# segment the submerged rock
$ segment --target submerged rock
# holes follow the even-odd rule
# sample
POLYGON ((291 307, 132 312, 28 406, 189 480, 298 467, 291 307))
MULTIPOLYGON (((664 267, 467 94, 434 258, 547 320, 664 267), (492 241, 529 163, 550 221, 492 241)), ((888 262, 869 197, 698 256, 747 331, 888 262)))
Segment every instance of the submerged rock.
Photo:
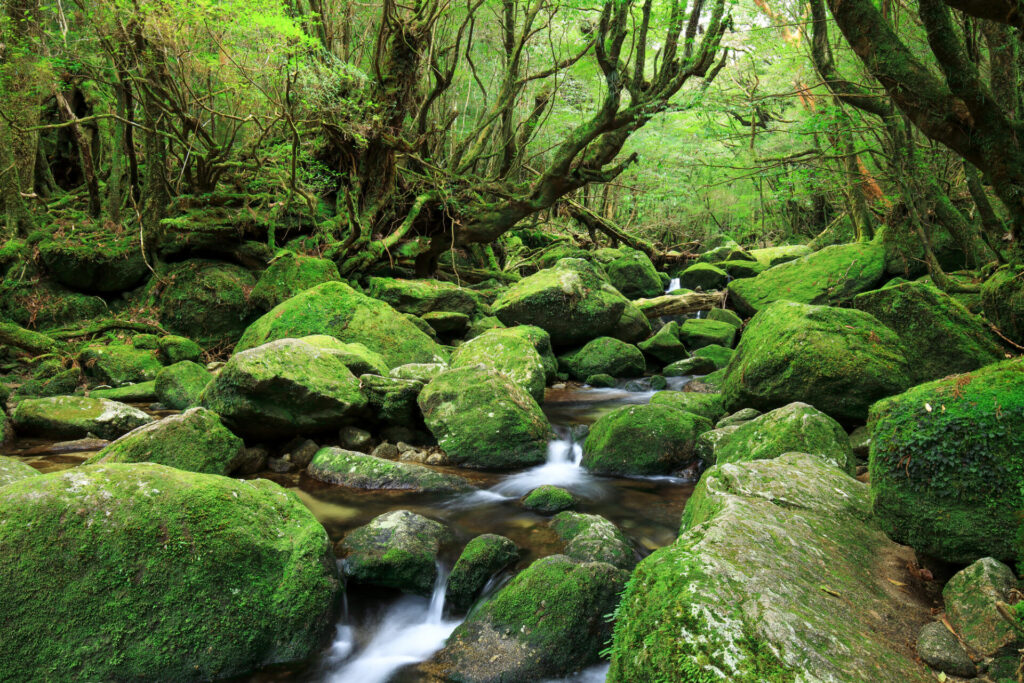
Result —
POLYGON ((260 276, 251 293, 252 302, 262 310, 268 310, 304 291, 325 282, 337 281, 341 279, 336 263, 329 260, 290 253, 284 253, 274 258, 260 276))
POLYGON ((637 554, 624 534, 610 521, 601 516, 565 511, 557 514, 550 522, 550 526, 565 544, 564 555, 580 562, 604 562, 621 569, 632 570, 638 560, 637 554))
POLYGON ((447 492, 462 492, 474 488, 468 481, 458 476, 440 473, 421 465, 389 460, 366 454, 334 447, 328 447, 318 450, 308 468, 308 474, 315 479, 329 483, 353 488, 371 490, 404 490, 428 493, 447 492))
POLYGON ((242 463, 244 443, 224 426, 216 414, 204 408, 197 407, 180 414, 169 416, 138 428, 119 438, 85 461, 85 465, 150 462, 198 473, 226 475, 230 474, 242 463))
POLYGON ((26 479, 0 489, 0 581, 14 587, 0 603, 4 635, 0 642, 0 669, 34 681, 66 678, 70 671, 83 680, 158 680, 195 681, 236 677, 264 665, 303 661, 316 653, 332 623, 339 580, 325 529, 292 493, 267 480, 240 481, 149 464, 117 464, 80 468, 26 479), (60 624, 60 638, 40 638, 53 624, 60 624))
POLYGON ((519 550, 514 542, 503 536, 492 534, 483 534, 472 539, 463 550, 453 568, 446 585, 445 602, 457 611, 466 611, 471 607, 487 583, 494 575, 515 563, 519 557, 519 550))
POLYGON ((272 309, 247 328, 235 348, 236 352, 247 350, 270 341, 286 338, 297 338, 312 335, 330 335, 345 343, 359 343, 382 356, 388 366, 393 367, 409 363, 428 363, 448 360, 444 349, 400 313, 384 302, 361 294, 342 282, 328 282, 302 292, 272 309))
POLYGON ((917 631, 930 616, 928 606, 886 580, 907 579, 906 563, 915 561, 911 550, 896 546, 870 524, 869 488, 819 457, 790 453, 777 459, 716 466, 705 473, 685 508, 680 537, 670 546, 658 550, 638 564, 617 611, 609 682, 672 680, 729 681, 895 681, 921 683, 934 680, 931 673, 915 662, 899 634, 917 631))
POLYGON ((636 475, 669 474, 692 465, 697 459, 694 448, 697 436, 713 427, 708 419, 670 406, 654 404, 623 406, 599 418, 592 426, 584 444, 582 465, 590 471, 601 474, 636 475))
POLYGON ((102 439, 113 439, 154 420, 142 411, 125 404, 105 399, 68 396, 55 397, 23 400, 16 406, 11 415, 11 421, 18 434, 25 436, 36 436, 66 440, 81 439, 91 434, 102 439))
POLYGON ((910 386, 909 368, 898 336, 871 315, 861 311, 780 301, 767 306, 750 321, 722 382, 722 391, 728 411, 751 407, 764 411, 798 401, 807 403, 840 421, 864 423, 870 406, 877 400, 900 392, 910 386))
POLYGON ((989 365, 977 371, 923 384, 873 405, 869 425, 871 436, 869 469, 872 483, 873 511, 880 527, 895 540, 911 545, 918 551, 950 562, 965 563, 987 556, 1010 562, 1024 556, 1024 538, 1021 534, 1021 492, 1024 488, 1024 465, 1020 457, 1024 450, 1024 363, 1017 359, 989 365))
POLYGON ((635 346, 611 337, 600 337, 589 342, 577 351, 562 357, 561 361, 573 377, 579 380, 584 380, 592 375, 605 374, 615 377, 641 377, 646 369, 643 353, 635 346))
POLYGON ((339 428, 367 403, 356 378, 347 367, 345 345, 325 336, 315 336, 302 339, 281 339, 234 355, 202 395, 203 405, 218 413, 232 430, 248 438, 278 438, 339 428))
POLYGON ((190 361, 181 361, 170 366, 161 369, 156 378, 154 388, 157 400, 172 409, 180 410, 199 405, 201 394, 215 377, 202 366, 190 361))
POLYGON ((521 388, 506 376, 480 366, 452 369, 439 375, 421 391, 418 401, 427 425, 441 447, 455 464, 478 469, 509 469, 540 464, 546 459, 547 443, 551 433, 550 425, 537 403, 521 388))
POLYGON ((427 597, 431 595, 437 576, 437 556, 443 543, 451 539, 451 531, 443 524, 406 510, 397 510, 376 517, 367 524, 350 531, 338 545, 339 555, 344 558, 343 565, 345 574, 354 581, 394 589, 427 597))
POLYGON ((546 370, 540 355, 529 340, 513 332, 512 329, 491 330, 459 346, 452 355, 450 367, 454 369, 462 367, 482 365, 494 371, 505 375, 528 393, 539 403, 543 401, 546 378, 546 370))
POLYGON ((14 457, 0 456, 0 488, 26 478, 40 475, 39 471, 22 461, 14 457))
POLYGON ((606 616, 613 611, 629 573, 602 562, 579 563, 561 554, 536 560, 491 599, 474 610, 449 638, 445 648, 422 668, 442 678, 466 682, 533 681, 567 675, 597 661, 612 629, 606 616))

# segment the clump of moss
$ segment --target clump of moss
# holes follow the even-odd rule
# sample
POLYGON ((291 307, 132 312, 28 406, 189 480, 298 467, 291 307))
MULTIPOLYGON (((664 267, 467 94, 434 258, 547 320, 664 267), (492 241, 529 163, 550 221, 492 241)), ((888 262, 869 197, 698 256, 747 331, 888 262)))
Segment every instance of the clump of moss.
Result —
POLYGON ((137 349, 127 344, 112 344, 104 346, 88 346, 79 353, 78 361, 87 376, 96 383, 119 387, 130 383, 147 382, 155 379, 157 374, 163 367, 155 352, 137 349))
POLYGON ((522 498, 520 502, 524 508, 541 514, 548 515, 572 508, 577 504, 577 499, 572 493, 563 488, 551 485, 543 485, 534 489, 522 498))
POLYGON ((337 266, 333 261, 285 252, 275 257, 259 278, 251 293, 252 302, 260 309, 266 311, 299 293, 322 283, 341 279, 337 266))
POLYGON ((706 292, 724 288, 730 279, 728 273, 717 266, 706 263, 697 263, 688 267, 679 274, 680 284, 682 288, 695 290, 700 289, 706 292))
POLYGON ((210 383, 213 379, 213 375, 202 366, 187 360, 182 361, 161 369, 157 376, 153 387, 158 401, 170 408, 180 410, 199 405, 202 392, 210 383))
POLYGON ((668 390, 659 391, 652 396, 650 403, 668 405, 690 413, 702 416, 713 422, 718 420, 725 415, 724 403, 720 394, 676 391, 668 390))

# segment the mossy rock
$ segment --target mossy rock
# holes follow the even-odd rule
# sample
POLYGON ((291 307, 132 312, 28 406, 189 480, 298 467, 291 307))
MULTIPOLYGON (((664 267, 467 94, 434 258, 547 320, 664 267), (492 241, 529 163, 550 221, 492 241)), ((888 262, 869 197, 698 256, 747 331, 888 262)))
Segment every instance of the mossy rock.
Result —
POLYGON ((805 454, 787 454, 778 459, 717 466, 706 472, 686 505, 680 536, 672 545, 656 551, 638 564, 616 612, 608 682, 683 681, 746 683, 794 683, 798 681, 897 681, 915 683, 934 681, 933 674, 888 635, 894 627, 913 634, 920 628, 923 609, 907 609, 907 601, 877 568, 880 557, 900 566, 915 559, 912 552, 895 545, 869 523, 869 488, 820 458, 805 454))
POLYGON ((202 404, 220 415, 231 430, 247 438, 280 438, 337 429, 353 418, 368 402, 360 390, 359 382, 346 365, 347 353, 346 345, 331 337, 317 335, 300 339, 281 339, 234 355, 204 392, 201 398, 202 404))
POLYGON ((808 245, 783 245, 781 246, 750 250, 749 254, 767 269, 779 264, 794 260, 810 254, 812 250, 808 245))
POLYGON ((877 400, 901 392, 911 384, 908 366, 899 337, 869 314, 861 311, 780 301, 767 306, 749 322, 732 360, 725 370, 722 391, 728 411, 749 407, 764 411, 796 402, 808 403, 841 422, 865 422, 869 407, 877 400))
POLYGON ((591 264, 580 259, 562 259, 554 266, 527 277, 512 286, 495 301, 492 307, 495 315, 506 325, 536 325, 549 333, 553 344, 567 346, 612 333, 616 330, 628 302, 591 264))
POLYGON ((9 419, 3 409, 3 404, 7 401, 0 401, 0 446, 4 446, 14 439, 14 431, 9 419))
POLYGON ((753 278, 738 279, 729 283, 730 301, 742 315, 752 315, 774 301, 785 300, 808 304, 836 304, 847 301, 857 294, 874 288, 879 284, 885 272, 884 248, 868 242, 830 246, 801 258, 778 265, 753 278))
POLYGON ((446 371, 430 381, 420 394, 418 401, 427 426, 453 463, 470 468, 501 470, 536 465, 545 461, 551 428, 539 406, 529 394, 505 375, 480 366, 470 366, 446 371))
POLYGON ((574 560, 581 562, 604 562, 623 570, 632 570, 638 560, 637 554, 626 536, 610 521, 598 515, 585 514, 568 511, 558 512, 550 522, 550 526, 565 545, 564 554, 574 560))
POLYGON ((158 346, 161 359, 169 365, 184 361, 190 361, 198 363, 202 359, 203 350, 201 346, 188 338, 175 335, 167 335, 159 339, 158 346))
POLYGON ((128 385, 110 389, 97 389, 89 391, 89 397, 100 398, 127 403, 151 403, 157 400, 156 381, 152 380, 128 385))
POLYGON ((359 379, 361 392, 367 397, 369 407, 380 423, 387 425, 409 427, 420 427, 423 421, 417 403, 418 397, 425 384, 419 381, 372 375, 361 375, 359 379))
POLYGON ((756 261, 753 255, 733 240, 728 240, 726 243, 706 251, 700 254, 697 259, 699 263, 716 263, 724 261, 743 261, 752 262, 756 261))
POLYGON ((323 283, 342 280, 335 262, 325 259, 285 253, 273 259, 256 283, 251 292, 251 299, 255 306, 264 311, 272 308, 301 292, 323 283))
POLYGON ((127 384, 154 380, 157 374, 163 367, 155 351, 138 350, 127 344, 112 344, 105 346, 89 346, 82 350, 78 357, 78 362, 84 370, 85 375, 98 384, 105 384, 117 387, 127 384))
POLYGON ((707 319, 712 321, 725 322, 731 324, 738 329, 742 328, 743 324, 742 318, 732 310, 720 308, 713 308, 708 312, 707 319))
POLYGON ((684 388, 684 391, 702 393, 721 393, 726 374, 727 368, 721 368, 696 379, 687 384, 684 388))
POLYGON ((639 251, 630 249, 625 253, 604 264, 609 279, 612 285, 625 296, 630 299, 659 296, 663 293, 664 287, 655 266, 647 255, 639 251))
POLYGON ((1024 509, 1024 461, 1020 456, 1024 451, 1024 362, 1013 360, 990 365, 976 371, 923 384, 873 405, 869 422, 871 434, 869 469, 871 476, 874 513, 880 527, 895 540, 912 546, 918 551, 953 563, 968 563, 988 555, 1007 562, 1024 560, 1024 527, 1020 522, 1024 509))
POLYGON ((551 515, 574 507, 578 502, 576 498, 569 490, 553 485, 540 485, 521 498, 520 503, 526 509, 544 515, 551 515))
POLYGON ((708 393, 701 393, 666 390, 655 393, 651 398, 650 403, 657 405, 667 405, 683 411, 699 415, 709 420, 713 423, 725 415, 724 403, 720 394, 708 393))
POLYGON ((617 380, 609 374, 596 374, 588 377, 584 380, 585 384, 591 387, 598 388, 611 388, 616 386, 617 380))
POLYGON ((679 338, 687 348, 694 350, 711 345, 715 345, 728 348, 733 346, 737 332, 737 328, 733 324, 709 319, 686 319, 679 328, 679 338))
POLYGON ((463 492, 473 489, 472 485, 464 478, 434 471, 428 467, 412 463, 393 461, 370 455, 335 447, 329 447, 318 450, 308 468, 308 475, 320 481, 355 489, 413 491, 424 493, 446 493, 463 492))
POLYGON ((985 317, 1005 335, 1019 344, 1024 344, 1024 267, 1007 266, 994 273, 981 287, 982 305, 985 317))
POLYGON ((350 531, 338 545, 339 554, 343 558, 343 569, 347 577, 355 582, 390 588, 426 597, 431 595, 437 576, 436 563, 442 544, 451 541, 451 531, 443 524, 406 510, 396 510, 376 517, 367 524, 350 531))
POLYGON ((757 276, 767 268, 758 261, 738 260, 721 261, 712 265, 724 271, 733 279, 742 278, 748 278, 757 276))
POLYGON ((251 272, 235 265, 222 262, 195 260, 173 266, 157 280, 159 287, 157 306, 161 323, 170 332, 196 340, 206 345, 229 342, 238 338, 259 313, 249 297, 257 280, 251 272))
POLYGON ((506 329, 489 331, 459 346, 451 357, 451 369, 480 365, 505 375, 528 393, 539 403, 543 401, 546 381, 546 370, 540 355, 529 340, 506 329))
POLYGON ((608 335, 626 343, 635 344, 649 337, 652 331, 651 323, 642 310, 631 301, 627 302, 619 321, 608 335))
POLYGON ((154 388, 157 400, 171 409, 181 410, 199 405, 201 401, 201 394, 215 377, 202 366, 190 361, 180 361, 161 370, 157 375, 154 388))
MULTIPOLYGON (((584 260, 589 261, 601 262, 595 258, 594 253, 573 245, 564 243, 554 245, 536 258, 537 266, 542 269, 552 268, 560 261, 567 258, 584 260)), ((612 250, 616 253, 621 254, 618 250, 612 250)))
POLYGON ((473 683, 491 681, 533 681, 565 676, 599 660, 601 651, 610 634, 611 628, 606 616, 613 610, 628 573, 605 563, 578 563, 563 555, 553 555, 535 561, 486 603, 477 607, 449 638, 445 647, 425 668, 445 679, 473 683))
POLYGON ((78 293, 48 281, 19 281, 5 280, 0 283, 0 317, 4 317, 21 326, 31 329, 47 330, 96 320, 103 317, 109 313, 106 302, 98 296, 78 293))
POLYGON ((716 370, 727 367, 735 353, 734 349, 717 344, 710 344, 694 350, 693 355, 694 357, 710 359, 713 362, 716 370))
POLYGON ((715 430, 730 426, 736 426, 754 419, 763 413, 753 408, 745 408, 729 414, 715 422, 715 430))
POLYGON ((561 358, 561 362, 573 377, 579 380, 584 380, 590 376, 600 374, 629 378, 642 376, 647 367, 642 352, 634 345, 609 337, 600 337, 591 341, 576 351, 561 358))
POLYGON ((694 445, 699 434, 712 428, 711 422, 707 418, 666 405, 645 405, 623 406, 599 418, 592 426, 584 444, 582 465, 587 469, 598 474, 625 475, 644 475, 667 474, 686 468, 695 462, 694 445))
POLYGON ((1000 613, 996 603, 1009 604, 1018 588, 1018 582, 1012 570, 1006 565, 989 556, 978 560, 956 574, 948 581, 942 593, 948 619, 965 643, 976 653, 986 657, 993 656, 1001 651, 1008 652, 1017 648, 1024 639, 1000 613))
POLYGON ((231 474, 241 462, 244 442, 228 430, 216 414, 204 408, 197 407, 140 427, 119 438, 86 461, 84 465, 149 462, 197 473, 227 475, 231 474))
POLYGON ((972 314, 961 304, 949 295, 932 286, 917 282, 910 282, 865 293, 853 298, 853 306, 869 313, 897 333, 903 343, 904 353, 909 363, 911 379, 916 383, 937 379, 952 374, 970 371, 1001 359, 1002 351, 994 336, 980 318, 972 314))
POLYGON ((804 403, 794 403, 768 412, 740 425, 717 440, 709 457, 702 453, 702 459, 709 465, 725 463, 734 463, 776 458, 785 453, 796 452, 812 454, 827 460, 852 476, 856 470, 856 461, 847 434, 839 424, 827 415, 804 403))
POLYGON ((73 230, 66 234, 58 233, 38 243, 39 256, 51 276, 58 282, 72 289, 90 292, 111 293, 129 290, 140 284, 148 272, 136 230, 113 231, 102 227, 93 229, 81 228, 73 230))
POLYGON ((666 324, 647 340, 641 342, 637 345, 643 353, 665 365, 668 365, 689 357, 689 353, 678 337, 679 327, 677 321, 671 321, 666 324))
POLYGON ((17 586, 0 603, 4 635, 0 642, 0 669, 30 680, 56 680, 70 676, 84 680, 136 680, 199 681, 239 676, 265 665, 304 661, 317 653, 334 621, 335 597, 340 589, 336 566, 324 528, 293 494, 268 480, 236 481, 225 477, 197 474, 154 464, 113 464, 79 468, 22 480, 0 490, 0 580, 6 586, 17 586), (61 624, 61 638, 40 638, 40 634, 55 623, 61 624))
POLYGON ((342 282, 328 282, 305 291, 282 303, 254 322, 244 333, 235 348, 235 352, 247 350, 276 339, 304 337, 311 335, 329 335, 347 343, 360 343, 382 356, 388 365, 393 367, 409 363, 447 362, 448 355, 443 348, 403 316, 385 303, 363 295, 342 282))
POLYGON ((469 327, 470 318, 467 314, 458 312, 438 311, 432 311, 422 315, 421 319, 429 325, 436 335, 448 337, 459 337, 465 334, 469 327))
POLYGON ((663 370, 665 377, 677 377, 693 375, 706 375, 713 372, 717 369, 713 360, 709 358, 701 357, 695 355, 689 358, 683 359, 666 366, 663 370))
POLYGON ((719 267, 708 263, 695 263, 684 270, 679 274, 680 286, 687 289, 695 290, 699 289, 706 292, 714 291, 722 289, 726 286, 730 279, 728 273, 719 267))
POLYGON ((146 350, 151 351, 158 350, 159 348, 160 337, 154 334, 138 334, 132 337, 131 343, 132 347, 139 350, 146 350))
POLYGON ((460 313, 472 317, 478 313, 478 300, 472 291, 449 282, 428 279, 408 280, 378 277, 367 278, 366 295, 385 302, 400 312, 421 316, 427 313, 439 311, 460 313))
POLYGON ((506 328, 507 334, 514 335, 529 341, 540 356, 545 372, 546 380, 551 381, 558 372, 558 362, 553 351, 550 335, 544 329, 531 325, 519 325, 506 328))
MULTIPOLYGON (((40 476, 39 471, 19 459, 14 457, 0 456, 0 488, 24 479, 31 477, 40 476)), ((0 432, 2 432, 5 417, 0 416, 0 432)), ((0 439, 0 445, 4 442, 0 439)))
POLYGON ((82 381, 82 373, 78 366, 66 369, 61 369, 55 373, 34 377, 21 384, 15 392, 14 396, 16 400, 26 397, 48 397, 74 394, 82 381))
POLYGON ((466 338, 471 339, 476 337, 491 329, 501 329, 506 327, 496 316, 484 316, 471 322, 466 333, 466 338))
POLYGON ((429 383, 433 379, 450 368, 446 363, 411 363, 395 367, 390 371, 389 376, 396 379, 411 380, 417 381, 423 384, 429 383))
POLYGON ((453 568, 446 584, 445 603, 458 611, 468 611, 491 578, 517 561, 519 557, 519 551, 515 543, 506 537, 494 534, 484 534, 471 539, 463 550, 453 568))
POLYGON ((18 435, 44 437, 52 439, 69 440, 85 438, 90 434, 102 439, 115 439, 132 430, 154 420, 142 411, 125 404, 99 398, 68 396, 21 400, 10 415, 12 423, 18 435))

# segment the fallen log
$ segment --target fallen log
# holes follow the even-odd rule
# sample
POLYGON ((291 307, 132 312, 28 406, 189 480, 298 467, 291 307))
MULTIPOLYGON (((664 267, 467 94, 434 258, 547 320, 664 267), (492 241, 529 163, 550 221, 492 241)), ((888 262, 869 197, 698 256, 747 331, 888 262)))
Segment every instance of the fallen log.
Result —
POLYGON ((726 292, 724 291, 706 293, 700 292, 693 292, 677 295, 666 295, 645 299, 639 299, 634 301, 647 318, 652 319, 664 316, 684 315, 690 313, 722 306, 726 292))
POLYGON ((45 334, 29 330, 11 323, 0 322, 0 345, 11 346, 25 351, 33 355, 56 354, 62 353, 66 348, 64 344, 45 334))

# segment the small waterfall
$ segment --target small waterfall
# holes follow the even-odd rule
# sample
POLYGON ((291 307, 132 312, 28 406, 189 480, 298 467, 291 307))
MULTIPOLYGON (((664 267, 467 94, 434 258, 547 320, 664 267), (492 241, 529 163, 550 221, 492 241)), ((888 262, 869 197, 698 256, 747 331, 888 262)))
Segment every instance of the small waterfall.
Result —
POLYGON ((666 290, 666 293, 673 291, 681 287, 680 278, 672 278, 666 290))
POLYGON ((338 638, 331 647, 327 662, 330 670, 325 677, 326 683, 384 683, 401 667, 425 661, 443 647, 448 637, 462 620, 445 620, 443 615, 448 570, 440 565, 430 600, 416 596, 404 595, 386 609, 378 626, 367 646, 352 659, 343 662, 344 657, 332 657, 336 651, 340 654, 347 644, 349 654, 353 649, 351 626, 343 635, 343 626, 338 627, 338 638))

